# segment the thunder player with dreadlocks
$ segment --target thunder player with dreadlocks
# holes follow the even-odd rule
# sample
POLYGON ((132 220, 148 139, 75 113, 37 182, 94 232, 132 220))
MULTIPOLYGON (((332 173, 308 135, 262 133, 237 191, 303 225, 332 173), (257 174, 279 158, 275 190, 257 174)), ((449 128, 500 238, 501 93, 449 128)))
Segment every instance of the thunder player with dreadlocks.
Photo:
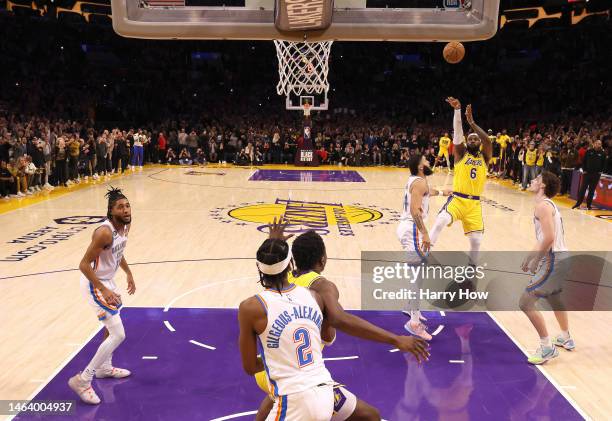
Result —
POLYGON ((86 404, 99 404, 100 400, 91 385, 94 376, 99 379, 104 378, 124 378, 131 374, 129 370, 112 367, 112 354, 125 338, 125 332, 120 316, 121 299, 114 278, 119 266, 127 274, 128 294, 134 294, 136 288, 131 271, 123 255, 127 242, 131 218, 131 210, 130 203, 120 190, 111 187, 106 194, 108 201, 107 219, 94 231, 91 242, 79 266, 82 273, 80 284, 85 298, 105 327, 104 334, 105 338, 92 359, 85 369, 71 378, 68 383, 70 387, 86 404))

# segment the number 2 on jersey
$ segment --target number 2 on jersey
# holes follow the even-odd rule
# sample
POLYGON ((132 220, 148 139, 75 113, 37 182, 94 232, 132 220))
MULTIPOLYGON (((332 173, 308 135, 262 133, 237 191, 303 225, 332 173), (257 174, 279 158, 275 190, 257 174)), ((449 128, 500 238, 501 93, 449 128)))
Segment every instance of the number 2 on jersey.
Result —
POLYGON ((294 331, 293 337, 295 343, 299 344, 296 350, 297 358, 299 367, 301 368, 310 364, 313 363, 313 357, 311 349, 311 343, 309 331, 305 328, 299 328, 294 331))

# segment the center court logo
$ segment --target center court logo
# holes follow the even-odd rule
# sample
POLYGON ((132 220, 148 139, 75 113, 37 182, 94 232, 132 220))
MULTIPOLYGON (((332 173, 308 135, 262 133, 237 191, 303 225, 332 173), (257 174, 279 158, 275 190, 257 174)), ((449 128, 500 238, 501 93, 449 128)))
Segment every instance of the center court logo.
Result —
POLYGON ((297 234, 312 230, 321 235, 326 235, 337 230, 338 234, 342 236, 354 236, 353 225, 360 224, 366 228, 372 228, 378 225, 390 224, 399 220, 400 212, 387 208, 377 208, 373 205, 364 205, 360 203, 347 204, 339 203, 329 203, 278 199, 273 203, 260 202, 250 203, 242 203, 238 205, 229 205, 225 207, 217 207, 210 211, 210 216, 218 222, 246 227, 249 223, 258 224, 257 229, 262 232, 267 232, 267 225, 275 218, 283 216, 288 223, 286 230, 287 233, 297 234), (387 213, 387 217, 383 211, 387 213))

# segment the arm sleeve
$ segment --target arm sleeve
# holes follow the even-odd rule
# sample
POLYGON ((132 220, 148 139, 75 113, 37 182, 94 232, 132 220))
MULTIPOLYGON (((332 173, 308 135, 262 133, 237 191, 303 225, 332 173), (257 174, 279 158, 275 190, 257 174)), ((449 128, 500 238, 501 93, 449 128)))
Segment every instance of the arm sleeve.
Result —
POLYGON ((453 127, 454 132, 453 135, 453 144, 458 145, 463 143, 463 129, 461 115, 461 109, 457 110, 454 110, 453 127))

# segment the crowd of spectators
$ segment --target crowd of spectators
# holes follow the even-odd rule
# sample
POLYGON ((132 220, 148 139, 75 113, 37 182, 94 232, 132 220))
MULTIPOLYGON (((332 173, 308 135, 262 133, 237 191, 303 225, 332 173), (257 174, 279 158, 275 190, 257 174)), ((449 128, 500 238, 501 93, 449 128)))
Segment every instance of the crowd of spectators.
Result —
MULTIPOLYGON (((44 18, 19 17, 0 12, 0 53, 4 78, 0 78, 0 196, 21 196, 137 168, 147 163, 202 165, 213 162, 252 165, 293 162, 297 146, 301 143, 302 115, 284 110, 284 99, 275 95, 276 74, 273 44, 261 42, 173 42, 122 39, 108 27, 96 25, 71 25, 44 18)), ((411 153, 422 152, 435 163, 439 137, 452 128, 452 114, 443 99, 450 94, 474 105, 476 121, 484 128, 493 130, 495 153, 489 170, 493 176, 506 177, 523 186, 544 167, 563 175, 563 188, 567 192, 573 169, 583 166, 586 151, 600 143, 610 157, 612 125, 612 58, 608 52, 612 41, 612 24, 604 20, 571 27, 523 31, 503 31, 487 42, 467 44, 467 58, 455 67, 441 62, 441 44, 384 44, 339 43, 332 49, 330 111, 313 114, 313 142, 321 163, 346 166, 405 165, 411 153), (535 150, 536 163, 530 162, 535 150)), ((611 172, 609 157, 601 172, 611 172)))
MULTIPOLYGON (((181 127, 180 122, 172 122, 167 130, 144 128, 122 130, 118 128, 96 129, 80 122, 65 120, 53 121, 37 117, 26 118, 12 114, 0 117, 1 195, 7 197, 28 195, 57 186, 67 186, 87 180, 140 168, 147 163, 191 165, 204 165, 210 162, 243 165, 285 164, 293 162, 297 147, 302 140, 299 121, 287 126, 255 129, 251 127, 222 128, 215 126, 193 128, 181 127)), ((573 170, 582 167, 588 149, 593 148, 604 151, 608 157, 598 172, 611 173, 612 118, 602 121, 585 122, 582 126, 531 125, 509 134, 506 129, 490 136, 493 142, 493 159, 489 166, 491 176, 508 178, 524 188, 543 168, 556 173, 562 178, 562 195, 568 192, 573 170)), ((358 117, 339 114, 320 121, 313 143, 321 164, 352 166, 388 165, 404 167, 413 153, 423 153, 434 166, 447 166, 445 160, 437 160, 440 138, 448 129, 417 125, 413 129, 391 126, 357 125, 358 117)), ((450 166, 454 166, 451 152, 450 166)))

